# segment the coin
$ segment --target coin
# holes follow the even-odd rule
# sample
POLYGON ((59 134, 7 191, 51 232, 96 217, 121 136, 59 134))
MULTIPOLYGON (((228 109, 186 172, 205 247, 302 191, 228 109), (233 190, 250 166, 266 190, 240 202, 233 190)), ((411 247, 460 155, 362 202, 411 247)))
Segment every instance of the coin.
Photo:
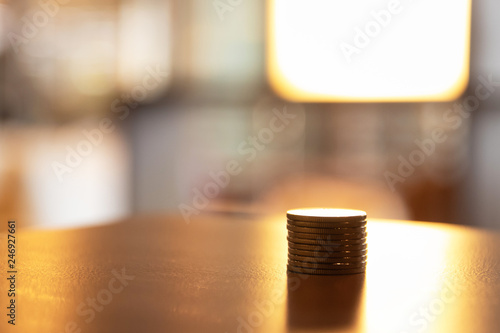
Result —
POLYGON ((344 228, 319 228, 299 227, 287 224, 287 229, 294 232, 306 233, 319 234, 345 235, 347 235, 355 233, 366 232, 366 227, 344 228))
POLYGON ((315 248, 329 249, 342 247, 347 246, 356 246, 365 245, 367 241, 363 239, 359 240, 354 239, 353 242, 343 241, 342 242, 338 241, 331 241, 327 240, 322 242, 318 242, 315 244, 307 244, 301 243, 301 242, 300 238, 297 242, 297 239, 289 238, 288 241, 288 245, 294 247, 315 248))
POLYGON ((289 245, 288 248, 290 252, 290 250, 299 251, 304 251, 308 252, 308 256, 315 257, 327 257, 331 254, 334 253, 333 254, 341 252, 352 251, 350 252, 357 251, 362 251, 367 250, 367 245, 365 244, 363 245, 358 245, 354 247, 349 247, 327 248, 302 248, 294 247, 289 245))
POLYGON ((287 237, 287 240, 290 242, 301 244, 315 245, 326 246, 349 245, 355 245, 362 244, 366 242, 366 238, 356 239, 337 240, 327 239, 313 239, 293 238, 287 237))
POLYGON ((364 273, 366 269, 365 267, 360 268, 348 269, 337 270, 323 269, 312 269, 297 267, 289 265, 287 265, 287 271, 291 273, 305 274, 316 275, 336 275, 353 274, 364 273))
POLYGON ((367 236, 367 232, 362 232, 346 234, 335 235, 331 234, 317 233, 308 233, 296 232, 289 230, 288 231, 288 236, 291 238, 298 238, 313 239, 317 240, 322 239, 337 240, 358 239, 362 239, 366 237, 367 236))
POLYGON ((345 250, 326 252, 309 251, 303 250, 294 249, 289 247, 287 252, 290 254, 309 257, 314 258, 323 258, 346 257, 352 257, 366 255, 367 253, 367 249, 359 250, 345 250))
POLYGON ((320 245, 316 245, 300 244, 289 242, 287 247, 298 250, 302 250, 316 252, 329 252, 349 250, 353 251, 354 250, 363 250, 367 248, 367 244, 346 245, 328 246, 320 245))
POLYGON ((367 221, 355 222, 311 222, 297 221, 289 219, 287 219, 287 224, 290 225, 301 227, 322 228, 329 228, 352 227, 363 227, 367 225, 367 221))
POLYGON ((355 257, 354 256, 342 257, 325 258, 317 257, 308 257, 290 254, 288 254, 288 259, 297 261, 314 263, 312 262, 323 263, 327 263, 348 262, 353 262, 366 261, 367 257, 366 255, 359 256, 355 257))
POLYGON ((315 269, 349 269, 366 267, 366 261, 362 261, 349 263, 318 263, 304 262, 288 260, 288 265, 290 265, 296 267, 315 269))
POLYGON ((366 212, 360 210, 344 209, 322 208, 306 208, 304 209, 295 209, 287 211, 287 218, 297 221, 312 222, 345 222, 349 221, 354 222, 364 221, 366 218, 366 212))

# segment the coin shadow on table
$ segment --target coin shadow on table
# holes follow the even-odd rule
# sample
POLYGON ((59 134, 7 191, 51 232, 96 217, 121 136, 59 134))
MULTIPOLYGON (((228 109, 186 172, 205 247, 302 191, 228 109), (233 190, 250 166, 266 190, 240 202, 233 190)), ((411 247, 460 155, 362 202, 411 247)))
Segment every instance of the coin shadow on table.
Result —
POLYGON ((327 329, 332 330, 343 330, 355 327, 360 313, 360 307, 365 278, 365 274, 341 275, 333 276, 311 275, 304 275, 289 272, 287 280, 287 326, 292 329, 311 331, 316 329, 321 330, 327 329))

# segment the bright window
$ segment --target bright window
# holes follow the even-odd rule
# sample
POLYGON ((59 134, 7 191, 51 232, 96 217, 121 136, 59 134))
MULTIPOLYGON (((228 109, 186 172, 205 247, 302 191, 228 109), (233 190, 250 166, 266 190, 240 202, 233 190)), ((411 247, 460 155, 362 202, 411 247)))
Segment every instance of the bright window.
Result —
POLYGON ((457 99, 468 83, 470 31, 471 0, 270 0, 268 10, 268 75, 274 89, 285 98, 297 101, 351 102, 402 101, 443 101, 457 99))

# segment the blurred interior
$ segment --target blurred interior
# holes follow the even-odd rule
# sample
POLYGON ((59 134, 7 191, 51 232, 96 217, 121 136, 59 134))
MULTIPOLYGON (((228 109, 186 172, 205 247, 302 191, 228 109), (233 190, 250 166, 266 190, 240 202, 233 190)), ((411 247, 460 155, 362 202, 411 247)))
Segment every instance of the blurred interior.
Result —
MULTIPOLYGON (((287 100, 268 79, 269 11, 271 1, 221 1, 225 6, 217 8, 211 0, 126 0, 16 1, 0 0, 0 220, 14 219, 26 227, 68 228, 116 221, 131 214, 179 212, 179 204, 192 205, 196 192, 212 181, 211 174, 223 171, 230 160, 240 161, 241 169, 203 208, 203 212, 265 214, 303 206, 327 206, 363 209, 372 217, 434 221, 498 228, 500 185, 500 155, 497 145, 500 141, 500 93, 494 91, 457 129, 441 125, 444 112, 474 93, 481 77, 500 81, 499 1, 490 0, 472 1, 468 78, 464 91, 449 101, 427 100, 361 101, 287 100), (387 171, 397 172, 401 156, 406 158, 416 149, 415 140, 424 140, 435 127, 441 127, 448 137, 405 180, 388 187, 387 171), (285 110, 295 115, 294 120, 250 160, 237 148, 268 125, 276 110, 285 110)), ((316 3, 312 1, 302 24, 306 26, 316 3)), ((445 9, 454 14, 453 2, 446 1, 445 9)), ((445 26, 449 16, 442 16, 441 23, 445 26)))

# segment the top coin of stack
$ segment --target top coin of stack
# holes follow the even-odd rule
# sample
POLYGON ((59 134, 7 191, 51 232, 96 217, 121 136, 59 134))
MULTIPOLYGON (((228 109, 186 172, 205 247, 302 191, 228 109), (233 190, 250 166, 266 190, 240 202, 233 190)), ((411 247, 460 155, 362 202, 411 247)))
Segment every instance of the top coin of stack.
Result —
POLYGON ((329 275, 364 273, 367 261, 366 226, 366 212, 358 210, 325 208, 290 209, 287 213, 288 245, 288 263, 287 268, 289 272, 306 274, 329 275))

